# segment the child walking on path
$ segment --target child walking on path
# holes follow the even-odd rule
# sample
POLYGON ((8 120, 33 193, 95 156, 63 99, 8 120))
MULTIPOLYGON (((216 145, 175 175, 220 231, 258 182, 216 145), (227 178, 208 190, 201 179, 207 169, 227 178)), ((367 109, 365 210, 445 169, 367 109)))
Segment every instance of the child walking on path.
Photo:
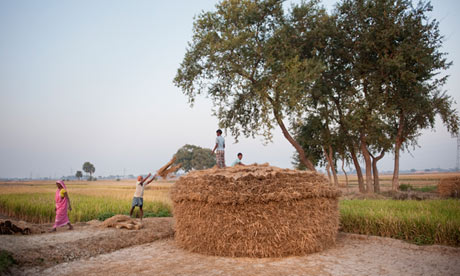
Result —
POLYGON ((220 129, 219 128, 216 132, 217 137, 216 138, 216 143, 214 148, 212 152, 216 154, 216 163, 219 168, 224 168, 226 167, 225 162, 225 139, 221 136, 222 134, 222 130, 220 129))
POLYGON ((149 184, 155 179, 157 175, 156 174, 148 181, 147 182, 148 178, 152 175, 151 174, 150 172, 147 177, 143 178, 142 176, 138 176, 136 184, 136 189, 132 202, 132 207, 130 211, 130 217, 131 217, 136 206, 138 206, 140 210, 140 217, 142 221, 143 215, 143 196, 145 187, 149 184))
POLYGON ((70 222, 67 211, 71 211, 72 210, 69 197, 68 195, 66 186, 62 180, 56 181, 57 189, 55 195, 55 213, 56 211, 55 223, 50 232, 55 232, 57 227, 62 227, 60 226, 68 225, 70 231, 73 227, 70 222))

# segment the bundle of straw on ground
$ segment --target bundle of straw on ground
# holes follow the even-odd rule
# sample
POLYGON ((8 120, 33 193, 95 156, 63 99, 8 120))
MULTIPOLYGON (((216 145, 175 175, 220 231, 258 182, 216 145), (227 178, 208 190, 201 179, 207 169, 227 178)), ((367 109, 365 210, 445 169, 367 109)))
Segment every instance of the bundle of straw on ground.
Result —
POLYGON ((106 228, 114 227, 115 228, 119 229, 138 230, 142 228, 142 223, 139 222, 126 215, 116 215, 112 217, 105 220, 101 225, 101 227, 106 228))
POLYGON ((176 227, 175 239, 178 245, 193 252, 213 255, 239 257, 278 257, 307 254, 320 251, 334 244, 338 230, 338 201, 339 191, 330 185, 323 175, 313 172, 295 171, 257 164, 248 166, 237 166, 224 169, 212 169, 192 172, 178 180, 171 190, 176 227))
POLYGON ((441 179, 438 185, 438 191, 441 196, 448 197, 453 197, 460 198, 460 176, 455 176, 451 177, 448 177, 441 179))

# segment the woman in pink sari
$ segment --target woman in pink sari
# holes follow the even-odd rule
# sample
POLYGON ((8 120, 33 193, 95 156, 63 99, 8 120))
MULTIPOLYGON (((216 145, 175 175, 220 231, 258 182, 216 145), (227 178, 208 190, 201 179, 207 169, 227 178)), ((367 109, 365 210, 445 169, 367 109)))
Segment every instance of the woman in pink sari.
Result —
POLYGON ((71 211, 72 210, 66 187, 63 181, 59 179, 56 183, 58 189, 56 190, 55 197, 55 210, 56 214, 55 223, 51 231, 53 232, 57 230, 55 229, 62 226, 67 225, 69 226, 69 230, 73 229, 73 228, 68 217, 67 210, 71 211))

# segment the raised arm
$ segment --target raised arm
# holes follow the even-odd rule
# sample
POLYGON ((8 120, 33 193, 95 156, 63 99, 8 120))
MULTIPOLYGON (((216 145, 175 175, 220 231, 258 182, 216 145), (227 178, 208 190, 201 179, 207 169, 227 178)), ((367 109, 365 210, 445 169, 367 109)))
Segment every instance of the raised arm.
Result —
POLYGON ((155 181, 155 179, 157 176, 157 174, 155 174, 152 178, 152 179, 151 179, 145 183, 144 187, 151 183, 154 179, 155 181))
POLYGON ((146 180, 151 176, 151 173, 149 173, 140 183, 142 186, 146 180))

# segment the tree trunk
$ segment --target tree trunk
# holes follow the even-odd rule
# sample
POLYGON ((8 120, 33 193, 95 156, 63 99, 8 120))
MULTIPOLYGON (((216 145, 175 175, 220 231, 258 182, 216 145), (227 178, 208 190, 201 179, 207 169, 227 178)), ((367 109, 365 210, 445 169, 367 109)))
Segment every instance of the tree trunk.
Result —
POLYGON ((399 189, 399 158, 401 143, 400 143, 397 138, 397 141, 395 145, 394 164, 394 169, 392 181, 392 190, 395 191, 399 189))
POLYGON ((364 181, 360 165, 358 159, 356 155, 356 150, 353 145, 353 147, 351 147, 351 151, 350 151, 355 168, 357 173, 359 190, 362 193, 366 192, 365 191, 364 181))
POLYGON ((366 181, 367 193, 371 193, 373 192, 372 183, 372 167, 370 155, 368 150, 367 147, 366 141, 364 135, 361 134, 360 142, 361 148, 362 153, 365 161, 366 171, 366 181))
POLYGON ((275 118, 281 129, 285 138, 286 138, 297 151, 299 155, 299 159, 306 167, 307 168, 312 171, 316 171, 316 170, 312 162, 307 158, 303 149, 298 142, 294 140, 287 130, 283 122, 274 110, 274 114, 275 118))
POLYGON ((380 193, 379 175, 377 167, 377 162, 384 157, 385 153, 383 150, 380 155, 376 157, 375 157, 371 154, 370 154, 372 158, 372 163, 374 182, 374 192, 376 193, 380 193))
POLYGON ((395 141, 394 163, 394 167, 392 183, 392 190, 394 191, 398 190, 399 186, 399 160, 400 150, 402 143, 403 139, 402 136, 404 125, 404 112, 402 111, 401 110, 399 120, 399 124, 397 134, 395 141))
POLYGON ((345 157, 343 155, 342 160, 342 170, 345 176, 345 187, 347 187, 348 189, 349 184, 348 177, 346 172, 344 168, 345 161, 345 157))
POLYGON ((332 184, 331 174, 330 170, 330 166, 328 162, 326 165, 326 170, 328 177, 330 185, 331 184, 332 184))
MULTIPOLYGON (((323 151, 325 155, 332 173, 333 178, 334 182, 334 185, 338 187, 338 182, 337 171, 336 171, 332 156, 332 146, 329 145, 328 148, 330 150, 326 150, 326 147, 323 147, 323 151)), ((332 182, 331 183, 332 185, 332 182)))

